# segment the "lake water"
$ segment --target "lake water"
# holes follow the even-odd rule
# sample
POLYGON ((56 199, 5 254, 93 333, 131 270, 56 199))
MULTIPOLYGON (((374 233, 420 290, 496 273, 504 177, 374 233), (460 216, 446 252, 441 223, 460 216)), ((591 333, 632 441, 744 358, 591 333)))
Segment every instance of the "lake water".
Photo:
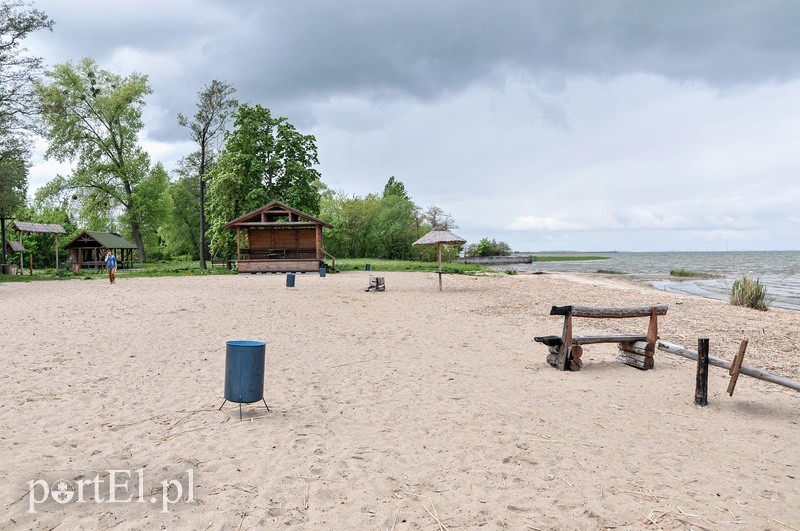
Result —
POLYGON ((761 252, 673 252, 651 253, 589 253, 595 256, 605 256, 605 260, 562 262, 538 262, 497 267, 496 269, 516 269, 522 271, 567 272, 595 273, 600 269, 624 273, 625 277, 665 290, 727 300, 734 280, 746 275, 753 278, 759 278, 767 287, 770 306, 774 306, 800 310, 800 251, 765 251, 761 252), (718 278, 705 279, 691 278, 681 279, 668 275, 671 269, 683 269, 712 274, 718 278))

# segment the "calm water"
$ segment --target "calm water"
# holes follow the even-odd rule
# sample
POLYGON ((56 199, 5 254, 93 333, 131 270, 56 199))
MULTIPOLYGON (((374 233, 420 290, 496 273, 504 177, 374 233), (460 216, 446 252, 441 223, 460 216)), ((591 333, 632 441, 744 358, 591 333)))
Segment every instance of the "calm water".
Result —
POLYGON ((770 305, 800 310, 800 251, 775 251, 771 252, 692 252, 648 253, 590 253, 597 256, 607 256, 606 260, 563 262, 538 262, 501 267, 497 269, 513 268, 522 271, 582 272, 593 273, 599 269, 619 271, 630 278, 664 290, 727 300, 733 281, 745 275, 762 280, 767 286, 770 305), (678 268, 713 274, 719 277, 711 279, 691 279, 681 280, 669 276, 669 270, 678 268))

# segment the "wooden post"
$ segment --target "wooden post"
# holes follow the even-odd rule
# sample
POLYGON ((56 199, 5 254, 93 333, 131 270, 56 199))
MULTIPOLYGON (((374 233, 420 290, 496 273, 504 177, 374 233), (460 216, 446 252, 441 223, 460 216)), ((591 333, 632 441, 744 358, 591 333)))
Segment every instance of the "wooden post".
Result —
POLYGON ((315 225, 316 249, 316 260, 322 260, 322 228, 320 224, 315 225))
POLYGON ((58 274, 59 268, 59 262, 58 241, 58 235, 56 232, 55 237, 55 247, 56 267, 56 274, 58 274))
MULTIPOLYGON (((21 250, 20 253, 20 275, 24 275, 24 259, 23 254, 24 254, 21 250)), ((22 237, 22 232, 19 232, 19 241, 21 247, 23 242, 22 237)))
POLYGON ((739 350, 733 362, 729 371, 729 375, 731 376, 727 390, 730 396, 732 396, 740 373, 743 360, 748 344, 748 340, 745 339, 741 341, 739 350))
POLYGON ((443 291, 442 280, 442 264, 441 247, 441 243, 437 243, 437 259, 438 265, 439 287, 439 291, 443 291))
POLYGON ((241 227, 237 226, 236 231, 237 254, 237 262, 242 259, 241 258, 241 241, 240 228, 241 227))
POLYGON ((572 316, 566 314, 562 334, 562 338, 561 349, 558 362, 559 364, 557 368, 565 372, 569 366, 569 357, 572 347, 572 316))
POLYGON ((696 381, 695 404, 701 406, 705 406, 709 403, 707 399, 708 381, 709 353, 709 339, 698 339, 698 347, 697 370, 696 381))
POLYGON ((30 272, 30 276, 33 276, 33 267, 32 252, 29 252, 29 260, 30 272))

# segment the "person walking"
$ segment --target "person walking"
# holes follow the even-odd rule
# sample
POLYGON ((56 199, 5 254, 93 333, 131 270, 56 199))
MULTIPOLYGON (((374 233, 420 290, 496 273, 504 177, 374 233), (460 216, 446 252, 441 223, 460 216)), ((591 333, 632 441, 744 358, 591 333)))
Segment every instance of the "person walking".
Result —
POLYGON ((109 278, 110 283, 115 283, 115 274, 117 266, 117 260, 115 256, 110 249, 106 252, 105 262, 105 266, 108 272, 109 278))

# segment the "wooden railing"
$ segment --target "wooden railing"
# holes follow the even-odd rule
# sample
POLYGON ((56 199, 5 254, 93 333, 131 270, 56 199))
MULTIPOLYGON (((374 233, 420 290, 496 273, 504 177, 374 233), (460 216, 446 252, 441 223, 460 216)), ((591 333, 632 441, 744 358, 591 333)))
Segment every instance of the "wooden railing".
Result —
POLYGON ((323 249, 322 252, 323 256, 330 259, 331 261, 331 270, 334 271, 336 270, 335 266, 335 262, 336 258, 332 255, 323 249))

